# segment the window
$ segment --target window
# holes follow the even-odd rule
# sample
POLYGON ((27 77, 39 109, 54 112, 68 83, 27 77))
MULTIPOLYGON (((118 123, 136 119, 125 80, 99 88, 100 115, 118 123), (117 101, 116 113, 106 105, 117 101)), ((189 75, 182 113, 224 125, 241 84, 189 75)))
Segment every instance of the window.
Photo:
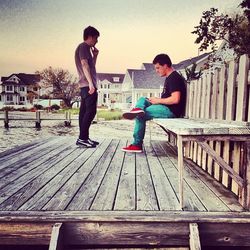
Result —
POLYGON ((118 77, 113 77, 113 81, 115 82, 119 82, 120 78, 118 77))
POLYGON ((21 92, 24 92, 25 91, 25 87, 21 86, 20 89, 21 92))
POLYGON ((6 88, 7 93, 8 92, 12 92, 13 90, 13 86, 11 85, 7 85, 6 88))
POLYGON ((0 94, 0 103, 2 101, 1 96, 0 94))
POLYGON ((12 102, 13 100, 13 96, 11 95, 7 95, 7 100, 8 102, 12 102))
POLYGON ((20 96, 20 102, 25 102, 25 97, 24 96, 20 96))

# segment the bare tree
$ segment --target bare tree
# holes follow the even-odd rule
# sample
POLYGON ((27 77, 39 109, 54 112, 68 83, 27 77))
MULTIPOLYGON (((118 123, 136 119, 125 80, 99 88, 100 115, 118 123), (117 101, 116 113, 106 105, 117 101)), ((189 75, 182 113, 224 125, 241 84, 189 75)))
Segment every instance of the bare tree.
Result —
POLYGON ((76 78, 66 70, 60 68, 56 68, 48 67, 41 71, 37 71, 36 73, 40 75, 42 83, 47 90, 48 91, 48 95, 52 95, 55 98, 62 99, 64 102, 65 106, 71 108, 74 102, 76 102, 78 93, 79 92, 78 85, 76 78))

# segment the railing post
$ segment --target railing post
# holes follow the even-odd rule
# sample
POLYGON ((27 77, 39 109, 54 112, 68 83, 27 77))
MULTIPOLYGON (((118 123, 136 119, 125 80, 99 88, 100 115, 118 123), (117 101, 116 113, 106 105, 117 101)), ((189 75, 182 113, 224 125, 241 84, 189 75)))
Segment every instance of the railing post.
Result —
POLYGON ((70 111, 66 111, 65 114, 65 119, 64 123, 66 127, 72 126, 71 125, 71 115, 70 111))
POLYGON ((245 142, 244 145, 244 151, 243 170, 243 175, 244 185, 242 189, 241 194, 239 201, 242 206, 246 209, 250 210, 250 142, 245 142))
POLYGON ((36 120, 35 127, 37 128, 41 128, 41 115, 40 111, 36 111, 36 120))
POLYGON ((4 126, 5 128, 9 128, 9 123, 8 110, 5 110, 4 115, 4 126))

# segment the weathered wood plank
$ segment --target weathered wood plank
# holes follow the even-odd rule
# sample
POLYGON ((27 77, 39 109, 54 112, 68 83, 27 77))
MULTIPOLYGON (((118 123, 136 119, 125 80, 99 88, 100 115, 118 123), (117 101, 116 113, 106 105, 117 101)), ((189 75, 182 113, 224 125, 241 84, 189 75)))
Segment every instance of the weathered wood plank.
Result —
POLYGON ((135 210, 136 208, 136 186, 135 181, 136 183, 135 170, 136 172, 135 159, 136 153, 125 153, 123 164, 123 166, 120 177, 118 186, 117 193, 114 206, 114 210, 135 210))
POLYGON ((3 159, 2 163, 1 164, 1 168, 0 177, 2 177, 9 173, 14 169, 17 168, 17 164, 20 167, 27 164, 32 162, 36 159, 40 158, 44 155, 44 151, 49 150, 47 149, 53 150, 55 144, 60 143, 60 140, 62 140, 62 138, 57 138, 59 139, 53 139, 46 142, 37 146, 38 147, 31 148, 31 151, 29 150, 23 152, 22 150, 18 153, 14 154, 13 157, 9 155, 9 159, 3 159))
MULTIPOLYGON (((43 210, 63 210, 68 208, 70 209, 72 199, 75 195, 87 177, 91 172, 95 165, 100 159, 110 143, 110 139, 106 139, 96 148, 89 148, 88 151, 93 151, 87 153, 81 157, 77 159, 76 163, 77 167, 80 167, 64 184, 56 193, 51 199, 43 208, 43 210)), ((35 207, 31 208, 35 210, 35 207)))
POLYGON ((23 222, 16 223, 18 222, 14 222, 2 223, 1 221, 0 226, 0 244, 5 245, 11 245, 9 244, 16 245, 49 245, 52 229, 53 223, 51 222, 41 222, 31 223, 23 222))
POLYGON ((245 184, 242 190, 241 196, 240 198, 240 202, 245 209, 246 207, 249 211, 250 209, 250 143, 248 142, 246 142, 244 146, 244 159, 243 163, 244 163, 242 171, 243 173, 243 179, 245 180, 245 184))
POLYGON ((118 145, 118 140, 112 140, 104 152, 100 159, 96 162, 95 166, 91 171, 78 190, 73 199, 69 205, 67 209, 70 210, 88 210, 91 206, 91 205, 101 183, 110 164, 118 145))
POLYGON ((62 250, 63 248, 63 239, 62 230, 63 224, 61 223, 55 223, 53 226, 51 236, 49 247, 49 250, 62 250))
MULTIPOLYGON (((170 184, 169 179, 166 175, 159 161, 159 155, 163 154, 162 150, 157 152, 157 155, 153 148, 145 144, 145 149, 147 156, 148 161, 153 183, 154 183, 154 187, 158 202, 161 211, 162 210, 178 210, 180 209, 179 202, 177 199, 177 195, 173 189, 172 185, 170 184)), ((168 165, 168 161, 164 163, 168 165)))
MULTIPOLYGON (((230 191, 223 186, 217 181, 212 177, 205 172, 203 171, 192 162, 190 160, 186 160, 188 163, 189 168, 188 169, 196 175, 199 181, 202 181, 214 194, 219 199, 232 211, 243 211, 243 209, 240 205, 236 199, 236 196, 230 191)), ((212 200, 211 199, 211 203, 215 205, 215 207, 213 207, 211 211, 216 211, 216 206, 212 200)))
POLYGON ((223 166, 224 171, 226 171, 231 177, 233 179, 242 187, 243 185, 243 179, 239 176, 237 172, 236 172, 229 166, 227 164, 221 157, 217 155, 214 151, 207 143, 203 142, 198 142, 199 144, 222 168, 223 166))
POLYGON ((159 210, 159 207, 157 201, 156 192, 155 194, 151 173, 148 164, 146 156, 146 151, 145 154, 136 154, 136 206, 136 210, 159 210))
MULTIPOLYGON (((0 188, 2 188, 10 183, 12 183, 20 177, 25 175, 39 167, 49 157, 55 152, 61 143, 60 141, 52 141, 52 144, 46 144, 46 147, 42 148, 40 148, 40 152, 36 152, 30 151, 30 157, 27 157, 27 160, 22 161, 24 160, 21 159, 17 162, 9 165, 9 166, 5 168, 0 171, 0 178, 2 178, 0 185, 0 188)), ((8 164, 8 161, 5 163, 8 164)))
POLYGON ((226 120, 231 121, 229 120, 234 120, 234 116, 236 108, 235 102, 236 100, 236 80, 237 72, 236 74, 237 68, 237 63, 233 60, 229 62, 229 69, 228 71, 229 73, 227 85, 227 100, 226 120))
POLYGON ((239 67, 238 86, 237 96, 236 115, 236 120, 240 121, 244 121, 246 120, 246 116, 247 102, 246 104, 247 97, 247 93, 248 75, 249 63, 249 59, 248 55, 242 55, 240 58, 239 67))
POLYGON ((99 244, 113 246, 119 245, 132 246, 140 245, 139 246, 145 245, 152 246, 164 246, 168 245, 187 246, 189 238, 188 236, 189 232, 188 224, 184 223, 157 223, 157 227, 154 223, 118 223, 103 222, 101 223, 90 222, 88 223, 69 223, 65 224, 65 239, 68 244, 84 244, 85 246, 92 245, 97 245, 99 244))
MULTIPOLYGON (((185 178, 192 191, 196 194, 199 199, 209 212, 210 211, 227 211, 230 209, 221 200, 218 196, 217 194, 216 196, 213 190, 212 192, 209 186, 209 176, 205 174, 208 178, 201 178, 201 176, 196 175, 196 174, 193 170, 194 166, 197 166, 190 160, 186 160, 185 165, 185 172, 186 170, 185 178), (188 163, 193 167, 189 168, 186 162, 190 162, 188 163)), ((172 160, 176 166, 177 162, 177 161, 175 157, 173 157, 172 160)), ((201 168, 197 167, 200 171, 201 172, 203 172, 201 168)), ((172 147, 173 151, 174 153, 174 149, 172 147)), ((212 180, 214 180, 213 177, 212 180)))
MULTIPOLYGON (((49 141, 51 141, 51 138, 47 138, 43 139, 35 140, 34 141, 20 145, 2 152, 0 152, 0 157, 1 161, 5 161, 12 158, 12 157, 17 155, 21 153, 19 152, 24 152, 29 150, 29 151, 34 148, 38 147, 38 146, 48 142, 49 141)), ((56 139, 55 137, 54 139, 56 139)))
POLYGON ((201 238, 202 245, 215 246, 250 246, 250 227, 249 225, 237 224, 237 228, 235 224, 217 224, 205 223, 203 224, 199 224, 200 240, 201 238))
POLYGON ((114 205, 116 194, 115 190, 117 189, 118 185, 124 158, 125 153, 118 148, 123 146, 127 144, 125 140, 121 140, 114 155, 106 174, 104 177, 103 182, 102 182, 90 209, 93 210, 112 210, 114 205))
POLYGON ((200 240, 198 227, 197 223, 191 223, 189 224, 190 234, 190 241, 189 239, 190 245, 190 250, 201 250, 201 245, 200 240))
MULTIPOLYGON (((21 189, 26 187, 25 186, 44 172, 55 164, 59 162, 63 159, 65 155, 61 152, 73 151, 75 149, 70 146, 72 145, 62 145, 44 156, 44 158, 43 159, 39 159, 39 168, 35 168, 29 171, 27 175, 20 176, 17 183, 16 181, 14 186, 12 182, 2 188, 0 191, 0 203, 2 203, 19 190, 23 190, 21 189)), ((1 209, 5 209, 5 205, 0 204, 1 209)), ((12 203, 7 201, 8 205, 7 206, 11 207, 12 203)))
POLYGON ((30 223, 49 222, 53 223, 52 226, 57 222, 65 223, 66 222, 123 222, 127 223, 138 222, 172 222, 179 223, 177 222, 190 223, 194 222, 199 223, 227 223, 246 224, 250 224, 250 212, 244 211, 240 212, 216 211, 211 212, 207 211, 90 211, 60 211, 0 211, 0 222, 3 223, 7 222, 8 223, 15 221, 15 223, 23 223, 21 222, 30 223))
POLYGON ((226 99, 226 71, 227 73, 226 65, 223 65, 221 68, 220 73, 219 90, 218 102, 217 111, 218 111, 217 118, 222 120, 223 119, 225 118, 225 114, 226 106, 225 107, 226 99))
MULTIPOLYGON (((176 154, 171 153, 169 149, 170 148, 169 144, 165 142, 159 143, 158 143, 154 141, 152 145, 160 162, 165 173, 169 180, 169 181, 177 196, 179 196, 179 186, 177 161, 176 160, 176 154)), ((194 193, 190 186, 186 181, 186 179, 184 179, 184 190, 185 198, 184 200, 185 210, 192 211, 206 211, 206 209, 199 199, 194 193)), ((186 175, 188 173, 185 173, 185 177, 186 175)))
POLYGON ((87 160, 88 158, 93 152, 93 150, 88 150, 77 148, 72 152, 64 157, 53 169, 49 170, 42 175, 35 179, 30 192, 27 192, 30 196, 28 200, 23 197, 22 198, 23 205, 19 207, 19 210, 39 210, 43 208, 43 207, 64 184, 72 175, 76 171, 80 168, 81 164, 87 160))

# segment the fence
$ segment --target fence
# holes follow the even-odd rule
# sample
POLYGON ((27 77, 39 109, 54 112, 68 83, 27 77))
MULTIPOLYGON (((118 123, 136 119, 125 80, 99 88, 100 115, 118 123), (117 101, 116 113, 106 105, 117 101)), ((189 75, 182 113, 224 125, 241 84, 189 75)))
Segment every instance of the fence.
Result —
MULTIPOLYGON (((249 56, 243 55, 238 62, 232 61, 222 66, 221 68, 205 71, 200 79, 192 82, 187 86, 187 101, 186 116, 190 118, 195 118, 225 120, 229 122, 250 122, 250 92, 249 69, 249 56)), ((187 156, 217 180, 233 192, 241 199, 241 190, 237 183, 229 177, 213 159, 206 154, 196 142, 189 142, 187 153, 187 156)), ((235 171, 241 175, 244 172, 242 163, 250 158, 246 154, 244 148, 246 145, 241 142, 214 142, 210 141, 209 144, 235 171)))

